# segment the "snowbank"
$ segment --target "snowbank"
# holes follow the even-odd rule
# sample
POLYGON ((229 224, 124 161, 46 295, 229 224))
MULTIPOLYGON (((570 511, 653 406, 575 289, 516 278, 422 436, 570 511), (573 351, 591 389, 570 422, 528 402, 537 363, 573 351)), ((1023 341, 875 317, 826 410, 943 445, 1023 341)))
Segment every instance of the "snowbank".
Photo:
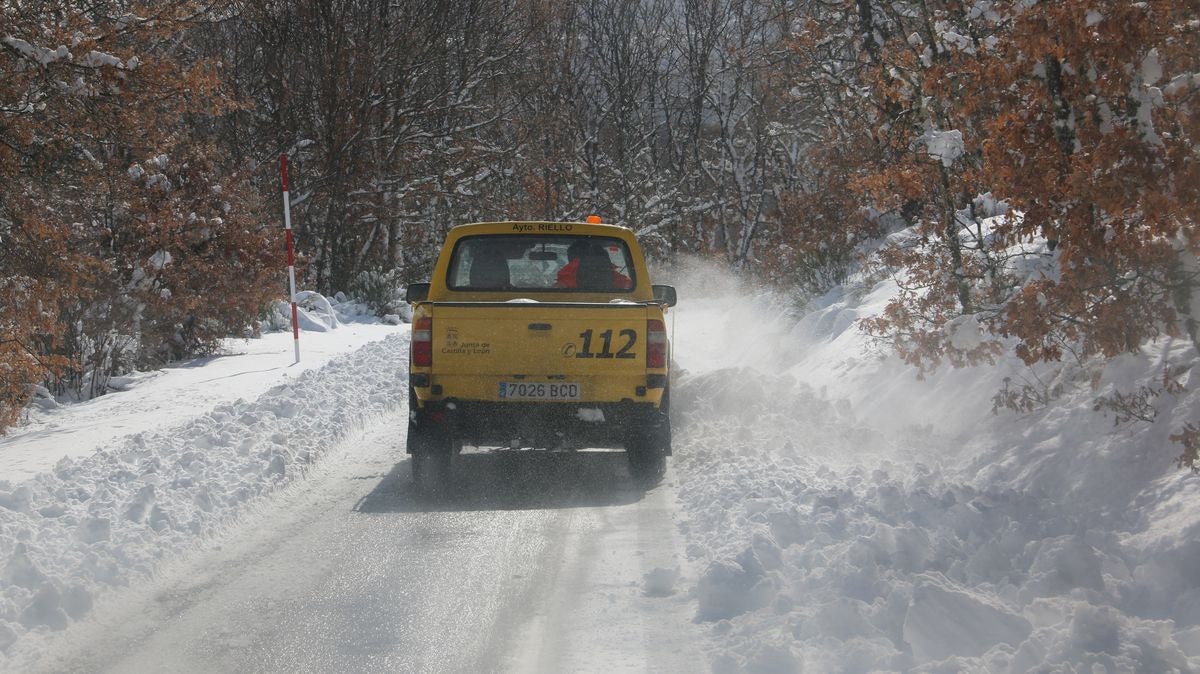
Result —
POLYGON ((1007 378, 1034 375, 1017 363, 933 373, 924 381, 861 335, 854 322, 879 310, 893 291, 886 283, 832 293, 818 310, 780 325, 778 302, 766 296, 683 303, 678 310, 680 326, 704 324, 708 343, 691 362, 681 347, 679 358, 690 373, 675 384, 676 453, 698 622, 712 623, 712 663, 715 672, 880 671, 958 672, 1095 671, 1200 671, 1200 481, 1173 466, 1180 449, 1165 438, 1186 414, 1200 408, 1200 393, 1194 390, 1152 398, 1155 420, 1117 425, 1092 408, 1098 397, 1155 385, 1165 364, 1195 364, 1197 355, 1182 343, 1162 342, 1096 370, 1059 373, 1059 404, 1023 415, 991 413, 992 397, 1007 378), (713 356, 735 345, 753 364, 726 368, 713 356))
POLYGON ((84 402, 60 404, 47 392, 37 398, 26 413, 25 421, 0 438, 0 478, 16 483, 51 470, 61 457, 85 458, 105 446, 114 446, 127 436, 179 423, 241 398, 253 400, 274 386, 294 380, 306 371, 323 366, 337 356, 406 329, 382 324, 362 305, 338 299, 323 302, 335 312, 320 319, 341 327, 301 333, 301 363, 294 363, 293 337, 290 327, 290 306, 281 302, 269 316, 261 339, 226 339, 220 353, 150 371, 115 377, 109 382, 110 393, 84 402))
POLYGON ((30 633, 60 630, 88 613, 97 595, 108 588, 127 586, 151 574, 160 561, 181 553, 237 516, 251 502, 304 474, 305 467, 369 419, 397 413, 406 396, 407 334, 400 332, 279 384, 254 399, 222 403, 182 425, 143 432, 118 440, 98 453, 78 458, 63 458, 52 470, 20 483, 0 481, 0 627, 0 649, 7 649, 30 633))

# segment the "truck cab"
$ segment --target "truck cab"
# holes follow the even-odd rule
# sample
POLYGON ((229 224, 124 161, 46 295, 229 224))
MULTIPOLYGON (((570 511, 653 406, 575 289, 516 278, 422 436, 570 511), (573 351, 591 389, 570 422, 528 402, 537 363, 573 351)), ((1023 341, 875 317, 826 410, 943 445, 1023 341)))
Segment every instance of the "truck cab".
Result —
POLYGON ((631 229, 596 223, 506 222, 463 225, 450 230, 428 284, 410 284, 406 296, 414 306, 411 349, 408 444, 416 484, 427 492, 449 487, 456 455, 463 445, 553 449, 624 448, 633 476, 650 484, 661 478, 670 449, 670 344, 664 315, 677 299, 673 287, 652 285, 643 254, 631 229))

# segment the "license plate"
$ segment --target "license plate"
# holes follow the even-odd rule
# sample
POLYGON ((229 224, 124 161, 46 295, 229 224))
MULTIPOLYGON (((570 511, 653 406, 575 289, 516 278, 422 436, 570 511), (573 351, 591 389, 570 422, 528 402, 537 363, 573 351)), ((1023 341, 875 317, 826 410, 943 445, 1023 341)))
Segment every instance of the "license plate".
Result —
POLYGON ((499 382, 499 398, 505 400, 530 400, 573 401, 580 399, 581 386, 577 383, 557 382, 499 382))

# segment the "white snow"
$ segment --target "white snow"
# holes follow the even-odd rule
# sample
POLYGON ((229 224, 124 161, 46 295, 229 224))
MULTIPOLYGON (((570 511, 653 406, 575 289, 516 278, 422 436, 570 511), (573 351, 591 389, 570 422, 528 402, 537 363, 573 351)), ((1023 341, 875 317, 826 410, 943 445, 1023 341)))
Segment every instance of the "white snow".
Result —
POLYGON ((926 146, 928 155, 932 158, 940 160, 945 167, 950 167, 965 152, 962 132, 957 130, 943 131, 931 129, 925 132, 922 139, 926 146))
MULTIPOLYGON (((1178 375, 1187 390, 1154 397, 1155 422, 1117 425, 1093 408, 1096 398, 1161 382, 1163 367, 1196 364, 1191 344, 1167 339, 1098 367, 1030 370, 1007 359, 992 367, 935 370, 924 380, 859 332, 855 321, 878 313, 895 291, 895 282, 860 279, 823 297, 804 313, 767 291, 741 287, 718 272, 676 270, 682 303, 670 313, 679 375, 672 391, 679 523, 688 559, 649 568, 637 584, 646 600, 691 602, 697 622, 709 630, 708 659, 714 672, 1027 672, 1032 671, 1183 672, 1200 670, 1200 481, 1173 466, 1179 448, 1166 439, 1200 404, 1191 371, 1178 375), (1056 404, 1019 416, 990 409, 1005 376, 1016 382, 1045 379, 1060 388, 1056 404)), ((304 466, 370 418, 397 412, 405 397, 407 328, 349 322, 338 306, 306 294, 304 311, 317 329, 302 334, 303 365, 291 367, 291 332, 229 343, 230 353, 169 369, 113 379, 115 392, 87 403, 37 406, 26 423, 0 444, 0 649, 38 649, 40 639, 86 617, 98 595, 141 583, 159 565, 244 513, 247 505, 304 474, 304 466)), ((953 322, 947 334, 962 349, 983 338, 979 323, 970 317, 953 322)), ((278 327, 291 308, 280 302, 269 321, 278 327)))
POLYGON ((969 351, 980 346, 985 340, 982 328, 976 316, 963 316, 948 321, 947 328, 952 346, 963 351, 969 351))
POLYGON ((66 46, 61 45, 54 49, 32 45, 23 39, 6 36, 0 39, 0 43, 18 52, 23 56, 38 63, 39 65, 46 66, 57 61, 68 60, 73 58, 66 46))
POLYGON ((318 293, 309 291, 296 292, 295 300, 298 306, 298 322, 301 330, 317 332, 325 332, 336 329, 341 325, 337 312, 329 300, 318 293))
MULTIPOLYGON (((677 383, 675 455, 699 620, 712 624, 711 661, 715 672, 809 671, 1021 672, 1034 671, 1196 671, 1200 666, 1195 640, 1200 617, 1200 579, 1193 561, 1200 558, 1200 481, 1173 465, 1180 448, 1165 437, 1200 405, 1200 395, 1191 391, 1156 398, 1157 423, 1118 426, 1091 408, 1095 397, 1161 380, 1163 363, 1195 364, 1196 353, 1178 340, 1149 344, 1142 355, 1118 358, 1097 372, 1097 388, 1069 378, 1057 406, 1021 416, 991 413, 991 399, 1006 376, 1031 377, 1021 365, 1006 360, 994 367, 937 370, 924 381, 861 335, 853 320, 876 314, 895 290, 891 282, 838 289, 819 302, 815 311, 786 320, 769 294, 750 297, 735 292, 707 301, 684 300, 678 310, 678 358, 688 374, 677 383)), ((977 322, 967 317, 951 324, 951 340, 965 348, 980 338, 977 322)), ((680 283, 684 299, 723 283, 711 272, 680 283)))
POLYGON ((1163 70, 1159 58, 1158 49, 1151 49, 1144 57, 1141 64, 1141 77, 1144 84, 1151 86, 1157 83, 1163 76, 1163 70))
POLYGON ((1022 643, 1030 634, 1033 628, 1028 621, 1015 611, 983 594, 964 591, 938 573, 916 575, 911 600, 902 625, 903 638, 912 648, 914 659, 918 661, 937 661, 953 656, 981 656, 997 643, 1022 643))
MULTIPOLYGON (((105 447, 118 446, 122 438, 148 432, 203 416, 215 407, 243 399, 252 401, 273 387, 293 381, 307 371, 325 366, 338 355, 398 333, 406 333, 407 327, 364 323, 361 318, 343 316, 343 320, 352 320, 335 331, 301 332, 301 363, 294 364, 292 331, 272 332, 253 340, 229 339, 220 354, 152 371, 114 377, 108 387, 116 392, 84 402, 61 406, 48 397, 46 408, 29 409, 26 421, 0 438, 0 479, 18 483, 53 469, 55 463, 64 458, 76 459, 88 457, 105 447)), ((290 316, 290 307, 280 317, 275 329, 284 331, 290 316)))
POLYGON ((98 593, 147 579, 160 561, 188 550, 199 537, 210 535, 242 512, 248 503, 303 475, 305 467, 361 423, 395 410, 406 394, 406 333, 397 327, 360 324, 327 334, 304 335, 306 365, 290 369, 290 335, 273 335, 241 345, 241 353, 199 360, 166 371, 118 379, 119 391, 84 404, 60 408, 8 436, 0 447, 0 465, 7 479, 0 482, 0 648, 6 648, 26 634, 60 630, 88 613, 98 593), (50 467, 46 462, 67 454, 50 467))
POLYGON ((674 594, 676 589, 675 585, 680 575, 679 567, 668 568, 656 567, 644 574, 643 581, 643 591, 647 596, 664 597, 674 594))
POLYGON ((159 250, 150 257, 148 261, 150 265, 156 269, 162 269, 168 265, 174 260, 169 251, 159 250))
POLYGON ((81 63, 84 67, 95 68, 106 66, 122 69, 126 66, 123 61, 114 55, 103 52, 92 50, 81 59, 81 63))

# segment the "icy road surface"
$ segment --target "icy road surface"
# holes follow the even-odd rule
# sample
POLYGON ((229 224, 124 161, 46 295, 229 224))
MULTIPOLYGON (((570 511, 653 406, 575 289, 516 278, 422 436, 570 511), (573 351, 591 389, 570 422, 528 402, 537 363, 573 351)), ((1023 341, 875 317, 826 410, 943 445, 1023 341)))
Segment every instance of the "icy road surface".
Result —
POLYGON ((680 565, 671 478, 647 493, 633 487, 621 452, 543 453, 515 452, 463 455, 463 495, 435 504, 413 494, 400 420, 375 426, 330 455, 311 475, 220 540, 220 545, 166 571, 156 583, 97 611, 66 648, 60 646, 40 663, 41 671, 113 672, 590 671, 696 671, 703 668, 693 616, 682 591, 648 593, 644 574, 680 565))

